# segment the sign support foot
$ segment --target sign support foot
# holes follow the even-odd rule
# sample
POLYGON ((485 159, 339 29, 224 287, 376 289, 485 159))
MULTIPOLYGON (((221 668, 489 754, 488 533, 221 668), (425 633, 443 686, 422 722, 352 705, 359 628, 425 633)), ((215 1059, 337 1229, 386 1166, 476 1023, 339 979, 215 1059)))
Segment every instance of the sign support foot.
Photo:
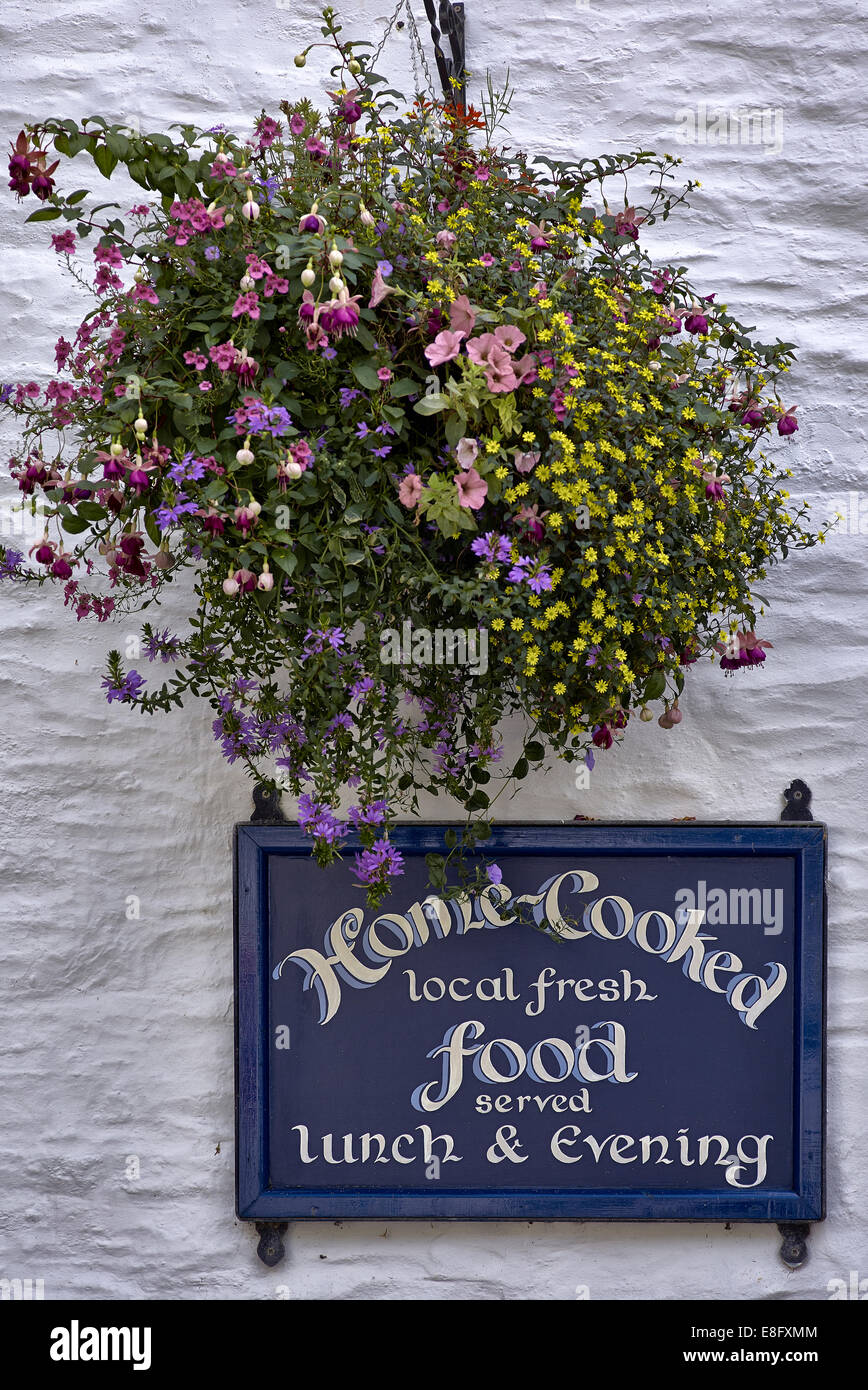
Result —
POLYGON ((779 1253, 783 1263, 793 1270, 801 1268, 807 1261, 809 1256, 808 1239, 810 1232, 810 1223, 793 1222, 795 1223, 778 1223, 778 1229, 783 1239, 779 1253))
POLYGON ((283 1238, 288 1228, 288 1222, 278 1222, 256 1221, 256 1230, 260 1237, 257 1249, 257 1254, 260 1260, 268 1267, 274 1267, 283 1260, 285 1253, 283 1238))

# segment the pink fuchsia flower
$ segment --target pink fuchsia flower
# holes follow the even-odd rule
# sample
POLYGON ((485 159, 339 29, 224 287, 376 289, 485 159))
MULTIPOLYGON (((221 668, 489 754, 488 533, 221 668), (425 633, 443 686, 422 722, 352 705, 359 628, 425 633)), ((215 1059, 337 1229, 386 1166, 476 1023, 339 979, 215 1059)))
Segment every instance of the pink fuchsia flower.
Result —
POLYGON ((329 334, 339 337, 346 333, 355 334, 359 321, 359 305, 360 295, 350 296, 347 288, 342 288, 336 297, 323 307, 320 314, 322 328, 329 334))
POLYGON ((529 473, 539 461, 540 455, 538 451, 532 452, 523 452, 515 449, 514 454, 514 462, 516 470, 521 474, 529 473))
POLYGON ((723 484, 731 482, 730 476, 725 473, 718 473, 715 469, 703 470, 703 476, 706 481, 706 497, 710 499, 722 500, 724 496, 723 488, 723 484))
POLYGON ((59 234, 52 235, 51 240, 53 248, 57 253, 70 255, 74 253, 76 248, 76 240, 75 235, 70 228, 59 234))
POLYGON ((467 471, 457 475, 455 479, 460 505, 473 510, 481 508, 485 501, 488 491, 488 484, 479 474, 475 468, 471 468, 467 471))
MULTIPOLYGON (((325 229, 325 220, 318 213, 311 209, 311 211, 300 219, 298 228, 299 233, 316 234, 321 234, 325 229)), ((306 142, 309 146, 310 141, 306 142)))
POLYGON ((293 135, 298 136, 302 135, 306 128, 306 123, 305 119, 300 113, 296 112, 290 119, 290 129, 293 135))
POLYGON ((514 353, 526 340, 526 336, 515 325, 503 324, 494 330, 494 336, 497 342, 509 352, 514 353))
POLYGON ((479 447, 478 443, 475 439, 468 437, 463 437, 458 443, 456 447, 456 457, 460 467, 465 470, 470 468, 475 461, 478 455, 479 447))
POLYGON ((721 654, 720 669, 733 670, 748 666, 752 667, 763 663, 766 659, 765 650, 774 647, 770 642, 758 641, 754 631, 745 632, 739 631, 725 643, 719 641, 714 644, 715 648, 721 654))
POLYGON ((548 248, 549 242, 546 237, 546 232, 545 223, 543 221, 538 225, 529 223, 526 229, 531 238, 530 244, 532 249, 538 251, 543 250, 548 248))
POLYGON ((403 478, 398 491, 399 499, 404 506, 412 510, 417 506, 423 491, 423 485, 421 477, 415 473, 411 473, 403 478))
POLYGON ((434 342, 425 347, 424 354, 432 367, 441 365, 456 358, 460 352, 462 339, 466 336, 462 331, 444 330, 436 335, 434 342))
POLYGON ((779 419, 777 423, 777 431, 780 436, 786 436, 790 435, 798 430, 798 422, 796 418, 796 407, 790 407, 779 419))
POLYGON ((628 236, 635 240, 638 238, 638 228, 645 219, 636 215, 635 207, 627 207, 617 214, 615 220, 615 230, 616 234, 628 236))
POLYGON ((476 315, 466 295, 461 295, 451 303, 449 313, 451 329, 455 332, 461 333, 466 337, 473 332, 476 320, 476 315))

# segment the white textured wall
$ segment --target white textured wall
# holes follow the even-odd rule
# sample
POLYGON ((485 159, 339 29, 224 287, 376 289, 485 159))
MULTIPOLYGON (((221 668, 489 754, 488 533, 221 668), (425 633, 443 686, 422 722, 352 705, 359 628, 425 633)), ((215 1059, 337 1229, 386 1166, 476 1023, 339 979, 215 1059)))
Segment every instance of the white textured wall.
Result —
MULTIPOLYGON (((511 1224, 298 1225, 283 1269, 271 1273, 256 1261, 251 1231, 233 1220, 231 825, 249 814, 248 782, 220 760, 206 707, 148 721, 105 702, 97 681, 103 655, 127 630, 78 626, 50 597, 4 587, 0 604, 0 767, 3 834, 0 951, 0 1276, 44 1279, 46 1298, 271 1298, 282 1284, 293 1298, 571 1298, 582 1283, 594 1298, 825 1299, 828 1279, 868 1272, 865 1142, 868 949, 865 903, 866 538, 855 533, 792 560, 764 586, 776 602, 763 635, 776 645, 765 669, 727 682, 711 667, 692 675, 679 730, 638 726, 619 750, 600 758, 591 791, 576 792, 566 767, 528 784, 511 806, 513 817, 777 818, 782 786, 799 774, 814 788, 814 812, 830 824, 830 909, 828 1221, 813 1232, 811 1264, 791 1274, 778 1262, 774 1227, 511 1224), (129 894, 141 899, 141 920, 124 917, 129 894), (141 1178, 125 1178, 126 1156, 139 1156, 141 1178)), ((476 73, 512 67, 514 139, 546 152, 595 153, 637 146, 678 151, 703 186, 693 209, 665 227, 667 253, 689 262, 699 283, 763 332, 801 344, 790 395, 804 423, 791 445, 798 487, 827 497, 861 492, 865 475, 864 140, 867 106, 863 17, 857 4, 788 0, 590 1, 546 0, 531 22, 524 0, 467 0, 469 60, 476 73), (681 113, 703 100, 712 113, 744 106, 769 108, 783 147, 676 143, 681 113)), ((1 0, 0 43, 6 62, 0 127, 6 138, 35 117, 100 114, 152 130, 185 118, 234 124, 299 88, 313 95, 321 85, 315 60, 299 75, 290 58, 316 34, 316 4, 176 0, 55 0, 47 7, 1 0)), ((82 301, 48 247, 49 228, 30 227, 3 189, 0 379, 42 378, 82 301)), ((346 32, 369 35, 391 10, 379 0, 354 0, 346 32)), ((407 38, 395 36, 386 52, 406 69, 407 38)))

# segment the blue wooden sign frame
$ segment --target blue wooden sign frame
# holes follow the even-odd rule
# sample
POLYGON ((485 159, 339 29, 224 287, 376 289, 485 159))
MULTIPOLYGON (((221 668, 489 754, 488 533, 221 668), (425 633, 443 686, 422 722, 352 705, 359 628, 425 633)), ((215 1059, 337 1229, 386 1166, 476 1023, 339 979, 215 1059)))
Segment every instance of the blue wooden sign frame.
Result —
MULTIPOLYGON (((309 861, 310 841, 295 825, 240 825, 236 827, 235 934, 236 1000, 236 1205, 239 1218, 261 1222, 350 1219, 501 1220, 568 1220, 812 1222, 824 1217, 825 943, 825 887, 826 835, 823 824, 732 824, 691 822, 663 824, 604 823, 506 824, 495 827, 484 847, 484 863, 497 862, 506 878, 517 856, 549 861, 554 870, 576 864, 583 854, 602 861, 609 857, 706 863, 711 859, 724 864, 728 857, 789 861, 792 866, 794 940, 792 962, 792 1094, 784 1099, 792 1117, 791 1182, 781 1187, 750 1189, 693 1186, 583 1186, 569 1167, 560 1186, 499 1186, 501 1169, 493 1170, 492 1181, 440 1190, 435 1183, 374 1188, 337 1167, 332 1184, 280 1186, 270 1172, 269 1068, 273 1066, 269 991, 274 973, 269 922, 269 874, 298 872, 299 860, 309 861)), ((398 827, 390 838, 406 858, 442 852, 444 824, 417 823, 398 827)), ((330 907, 330 871, 322 871, 323 923, 309 943, 321 947, 330 907)), ((361 845, 349 840, 346 857, 361 845)), ((363 893, 357 891, 355 905, 364 906, 363 893)))

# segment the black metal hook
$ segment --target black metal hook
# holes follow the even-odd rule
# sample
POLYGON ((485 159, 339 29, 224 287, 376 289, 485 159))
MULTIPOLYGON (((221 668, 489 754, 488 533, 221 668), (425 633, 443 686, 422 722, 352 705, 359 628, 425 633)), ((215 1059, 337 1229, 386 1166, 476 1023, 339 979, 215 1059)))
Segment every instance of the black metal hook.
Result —
POLYGON ((426 13, 430 24, 439 76, 446 101, 451 104, 464 108, 466 101, 465 62, 465 8, 463 3, 455 3, 451 0, 439 0, 439 13, 435 13, 435 0, 424 0, 426 13), (449 39, 450 57, 446 56, 440 42, 443 36, 449 39))

